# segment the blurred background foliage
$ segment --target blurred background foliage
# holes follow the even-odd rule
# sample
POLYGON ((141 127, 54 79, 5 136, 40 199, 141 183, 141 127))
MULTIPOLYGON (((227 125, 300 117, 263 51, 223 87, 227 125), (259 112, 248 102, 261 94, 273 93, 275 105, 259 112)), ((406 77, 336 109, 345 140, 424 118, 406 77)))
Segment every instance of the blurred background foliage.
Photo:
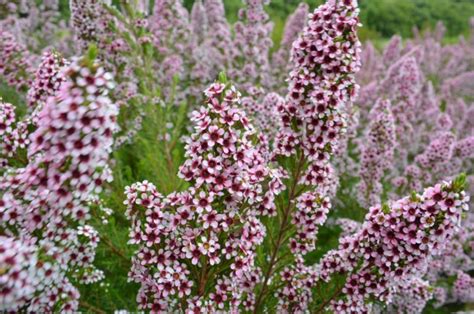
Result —
MULTIPOLYGON (((469 33, 469 18, 474 16, 474 0, 359 0, 361 12, 360 17, 364 27, 360 30, 359 35, 362 41, 368 40, 379 41, 389 38, 394 34, 398 34, 405 38, 412 37, 415 25, 421 31, 433 29, 438 21, 443 21, 447 28, 447 37, 453 39, 469 33)), ((267 10, 274 24, 273 38, 275 43, 279 43, 287 16, 293 12, 302 0, 271 0, 267 10)), ((223 0, 228 20, 232 23, 237 20, 238 12, 243 5, 242 0, 223 0)), ((62 10, 65 17, 69 17, 69 0, 60 0, 62 10)), ((325 1, 323 0, 304 0, 312 10, 325 1)), ((183 0, 186 7, 190 10, 195 0, 183 0)), ((150 0, 150 5, 153 6, 154 0, 150 0)), ((119 2, 119 0, 112 0, 112 2, 119 2)))
MULTIPOLYGON (((412 36, 412 30, 415 25, 421 30, 432 29, 438 21, 443 21, 447 28, 447 37, 453 37, 469 34, 469 18, 474 15, 474 0, 359 0, 361 10, 360 17, 364 26, 360 33, 361 40, 375 40, 388 38, 397 33, 405 38, 412 36)), ((293 11, 301 1, 297 0, 271 0, 267 11, 275 24, 274 39, 279 39, 286 19, 293 11)), ((237 19, 237 13, 242 4, 242 0, 224 0, 228 19, 233 22, 237 19)), ((311 9, 324 2, 323 0, 304 0, 310 5, 311 9)), ((191 8, 194 0, 184 0, 186 7, 191 8)))

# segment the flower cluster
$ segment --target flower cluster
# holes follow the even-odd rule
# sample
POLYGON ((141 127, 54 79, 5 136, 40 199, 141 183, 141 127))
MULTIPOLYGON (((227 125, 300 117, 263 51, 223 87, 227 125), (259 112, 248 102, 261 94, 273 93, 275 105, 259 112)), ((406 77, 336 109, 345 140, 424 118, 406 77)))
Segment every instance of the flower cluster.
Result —
POLYGON ((440 22, 433 31, 415 31, 412 39, 394 36, 381 53, 368 41, 362 51, 357 35, 359 8, 356 0, 330 0, 310 14, 308 4, 301 3, 289 18, 278 50, 272 50, 272 23, 265 10, 269 0, 244 0, 235 26, 227 21, 223 0, 197 0, 189 13, 182 0, 70 0, 71 21, 61 14, 60 1, 0 0, 0 82, 9 86, 0 107, 0 312, 43 312, 110 311, 110 300, 97 305, 79 301, 80 285, 98 282, 105 274, 94 266, 99 243, 131 263, 128 279, 137 290, 136 299, 140 311, 197 313, 246 312, 318 313, 328 310, 338 313, 391 312, 420 313, 431 298, 434 306, 474 301, 474 214, 460 212, 468 207, 468 193, 474 193, 474 176, 470 174, 471 191, 464 192, 464 179, 456 174, 474 169, 474 109, 471 105, 474 73, 474 39, 445 44, 446 27, 440 22), (111 186, 111 149, 120 149, 114 154, 113 169, 127 181, 160 171, 157 183, 142 181, 126 187, 125 216, 119 207, 113 215, 130 223, 128 249, 115 247, 95 226, 112 215, 108 205, 117 203, 120 181, 111 186), (339 248, 326 252, 339 235, 339 248), (85 58, 61 58, 86 53, 85 58), (103 69, 92 60, 98 56, 103 69), (227 82, 223 71, 238 88, 227 82), (153 152, 158 158, 150 163, 153 152))
POLYGON ((65 64, 65 60, 61 58, 58 54, 51 52, 46 52, 42 62, 39 66, 36 75, 28 92, 27 97, 28 104, 32 112, 28 115, 17 120, 14 107, 10 104, 6 103, 0 103, 0 118, 2 121, 0 124, 0 134, 2 137, 2 142, 0 145, 0 158, 2 158, 1 164, 8 166, 7 159, 19 153, 19 150, 25 150, 30 142, 29 135, 33 125, 37 123, 38 117, 37 117, 48 97, 55 95, 64 79, 60 74, 62 68, 65 64))
POLYGON ((214 77, 220 70, 227 69, 231 66, 232 50, 232 40, 230 26, 226 19, 224 7, 222 0, 205 0, 204 4, 208 22, 208 37, 206 43, 212 51, 212 60, 214 60, 214 77))
POLYGON ((206 13, 205 8, 201 0, 197 0, 193 5, 190 18, 191 23, 191 27, 193 35, 193 39, 198 45, 206 39, 208 30, 208 17, 206 13))
POLYGON ((383 62, 386 67, 389 67, 397 61, 400 57, 402 48, 401 43, 402 45, 402 39, 400 36, 396 35, 391 38, 391 39, 389 43, 385 46, 383 53, 383 62))
MULTIPOLYGON (((392 110, 396 124, 397 142, 404 141, 408 141, 409 137, 408 134, 413 134, 413 122, 416 116, 416 104, 422 88, 422 74, 415 58, 412 54, 408 54, 395 63, 387 70, 387 74, 381 86, 384 95, 391 100, 392 106, 392 110)), ((406 150, 402 150, 399 154, 405 154, 406 150)))
MULTIPOLYGON (((280 239, 292 227, 296 227, 295 233, 289 238, 289 248, 296 261, 283 266, 284 284, 276 293, 280 296, 279 309, 283 311, 305 311, 311 300, 310 289, 315 280, 308 282, 308 278, 315 278, 300 260, 304 254, 314 250, 319 226, 325 223, 330 206, 328 195, 334 194, 337 183, 332 166, 329 163, 331 155, 337 150, 346 127, 348 111, 357 93, 358 88, 354 76, 360 67, 360 45, 356 33, 358 22, 358 9, 356 1, 329 1, 309 15, 308 23, 299 37, 293 44, 291 55, 292 68, 289 79, 289 89, 284 106, 279 107, 283 128, 275 137, 275 156, 276 160, 294 159, 294 169, 284 169, 291 174, 289 202, 281 211, 284 218, 280 218, 279 234, 272 236, 280 239)), ((267 276, 262 285, 259 300, 264 296, 276 258, 281 250, 281 241, 274 246, 275 253, 268 266, 267 276)))
POLYGON ((469 274, 459 271, 457 275, 456 281, 454 282, 453 291, 452 291, 454 299, 460 302, 466 303, 470 303, 474 301, 474 281, 469 274))
POLYGON ((27 90, 32 71, 32 59, 26 48, 19 42, 17 40, 13 34, 5 30, 1 29, 0 32, 0 75, 7 84, 19 90, 27 90))
POLYGON ((66 64, 66 60, 61 57, 56 51, 48 51, 43 54, 42 60, 35 74, 35 76, 27 95, 28 107, 37 111, 41 110, 48 97, 55 95, 59 89, 62 83, 65 79, 60 75, 62 69, 66 64))
POLYGON ((269 141, 273 140, 277 132, 281 127, 280 117, 277 110, 285 104, 285 99, 278 94, 272 92, 265 95, 261 101, 258 100, 262 98, 262 90, 251 89, 252 95, 242 98, 242 105, 245 110, 252 118, 255 125, 269 141))
POLYGON ((205 91, 206 105, 193 113, 195 131, 186 144, 186 159, 178 174, 192 185, 187 191, 173 193, 164 198, 150 182, 136 183, 126 189, 127 216, 131 220, 130 243, 140 245, 134 257, 130 278, 141 285, 137 300, 141 309, 161 310, 210 311, 237 311, 240 306, 251 308, 253 300, 252 288, 258 277, 258 270, 254 269, 255 249, 263 240, 266 230, 257 217, 275 213, 274 197, 283 188, 278 171, 269 168, 264 157, 254 143, 254 131, 244 113, 238 106, 240 101, 239 94, 234 88, 216 82, 205 91))
POLYGON ((407 280, 400 280, 398 286, 394 284, 394 294, 393 299, 391 304, 389 304, 389 309, 394 312, 405 313, 421 313, 425 307, 428 301, 432 299, 433 295, 429 282, 423 280, 418 277, 412 277, 407 280))
POLYGON ((458 228, 463 210, 467 210, 467 203, 469 199, 463 190, 465 178, 460 177, 453 181, 438 184, 425 190, 421 195, 416 194, 382 206, 378 205, 371 208, 360 231, 353 235, 340 240, 339 249, 328 253, 322 260, 317 270, 321 279, 326 281, 335 273, 348 273, 347 279, 344 285, 331 299, 331 308, 337 312, 367 311, 367 304, 371 297, 390 304, 399 282, 409 280, 425 267, 431 256, 443 251, 446 245, 456 232, 458 228))
MULTIPOLYGON (((341 4, 330 1, 310 15, 309 25, 305 29, 302 35, 294 42, 292 54, 293 69, 290 75, 290 84, 286 104, 280 108, 284 129, 277 135, 276 148, 276 155, 289 156, 296 155, 298 145, 302 148, 304 157, 314 163, 320 165, 328 162, 329 153, 337 147, 339 137, 343 133, 346 122, 345 106, 353 100, 357 92, 358 87, 355 83, 353 75, 358 69, 360 65, 359 54, 359 42, 354 32, 358 22, 356 14, 357 10, 353 3, 341 4)), ((317 174, 310 168, 304 179, 312 184, 317 174)), ((317 182, 317 186, 324 186, 324 182, 317 182)))
POLYGON ((268 14, 264 11, 265 0, 244 0, 246 7, 239 12, 239 21, 234 25, 235 37, 233 41, 232 57, 233 63, 231 68, 228 73, 230 78, 238 84, 237 87, 247 93, 250 89, 260 85, 267 86, 270 80, 269 73, 270 69, 269 60, 269 51, 272 45, 271 36, 271 31, 273 26, 269 21, 268 14))
MULTIPOLYGON (((189 53, 191 29, 189 22, 189 13, 183 6, 181 1, 173 0, 159 0, 155 2, 153 14, 149 19, 149 27, 153 34, 153 42, 159 52, 164 56, 171 56, 175 53, 179 53, 184 56, 185 51, 189 53)), ((180 57, 180 54, 175 54, 174 57, 180 57)))
MULTIPOLYGON (((303 31, 309 12, 309 6, 305 3, 301 3, 292 14, 288 17, 280 44, 280 48, 271 56, 272 77, 285 77, 291 70, 290 54, 293 42, 297 39, 299 34, 303 31)), ((278 88, 278 91, 284 94, 287 90, 287 86, 281 82, 274 80, 274 84, 273 88, 278 88)))
POLYGON ((40 260, 41 248, 35 245, 34 240, 26 238, 19 239, 12 237, 0 236, 0 265, 2 272, 0 275, 0 311, 19 311, 25 308, 32 312, 50 312, 53 308, 58 311, 65 312, 72 311, 78 307, 79 292, 64 275, 64 273, 54 261, 44 261, 40 260))
POLYGON ((75 35, 76 43, 79 49, 86 52, 91 43, 98 43, 102 41, 104 36, 104 29, 105 27, 103 18, 106 13, 103 7, 104 3, 104 0, 72 0, 70 3, 71 20, 75 35))
POLYGON ((7 165, 6 157, 11 157, 16 150, 15 147, 15 138, 14 133, 16 128, 15 127, 16 118, 14 105, 7 103, 0 102, 0 136, 2 137, 2 141, 0 144, 0 163, 3 167, 7 165))
POLYGON ((2 28, 10 30, 14 34, 16 38, 22 42, 29 51, 38 54, 44 49, 54 47, 60 49, 62 53, 69 55, 74 49, 70 45, 72 44, 70 34, 63 32, 60 35, 61 30, 68 27, 67 22, 61 16, 59 0, 51 0, 39 2, 19 0, 3 0, 3 6, 0 2, 0 15, 2 19, 0 22, 2 28))
POLYGON ((279 107, 283 125, 283 130, 276 135, 276 156, 296 156, 309 163, 306 169, 300 169, 303 173, 298 183, 304 185, 317 187, 311 198, 315 199, 324 198, 323 195, 333 190, 334 186, 333 170, 329 164, 330 153, 334 151, 339 144, 338 140, 343 132, 346 124, 346 108, 355 96, 358 88, 354 80, 354 74, 360 65, 359 54, 359 43, 354 32, 358 22, 357 17, 357 9, 351 1, 346 4, 330 2, 316 10, 310 17, 308 25, 299 39, 294 42, 292 54, 293 69, 290 75, 290 84, 289 91, 285 105, 279 107), (318 46, 319 41, 325 45, 318 46))
MULTIPOLYGON (((36 287, 35 298, 23 300, 31 311, 52 311, 61 305, 65 306, 60 292, 72 291, 72 296, 77 299, 77 292, 68 280, 84 283, 94 282, 102 278, 102 272, 95 269, 92 265, 99 240, 97 231, 87 224, 90 218, 88 206, 91 196, 100 193, 105 182, 111 180, 111 174, 108 168, 108 157, 112 143, 112 135, 116 128, 117 108, 108 97, 108 92, 114 86, 110 75, 91 60, 85 58, 74 61, 61 75, 65 79, 56 95, 48 98, 38 116, 37 128, 30 137, 31 143, 28 147, 28 164, 23 168, 11 168, 0 178, 0 188, 2 195, 0 202, 0 226, 9 233, 26 236, 32 239, 43 259, 42 263, 48 261, 59 275, 49 285, 36 287)), ((71 304, 71 310, 75 310, 78 306, 76 302, 71 304)), ((42 267, 37 265, 37 271, 41 273, 42 267)))
POLYGON ((389 100, 379 100, 371 111, 369 129, 366 136, 362 150, 361 162, 359 175, 360 179, 358 186, 358 199, 360 204, 365 207, 380 203, 380 196, 383 192, 382 181, 384 175, 384 171, 390 167, 395 145, 395 125, 393 116, 391 112, 391 105, 389 100))

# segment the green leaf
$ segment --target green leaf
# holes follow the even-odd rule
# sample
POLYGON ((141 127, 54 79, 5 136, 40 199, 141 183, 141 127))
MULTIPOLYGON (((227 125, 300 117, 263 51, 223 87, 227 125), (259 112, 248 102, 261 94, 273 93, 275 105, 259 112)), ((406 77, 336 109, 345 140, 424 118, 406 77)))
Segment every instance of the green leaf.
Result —
POLYGON ((228 82, 227 76, 226 76, 225 72, 220 72, 218 76, 218 80, 220 83, 227 84, 228 82))
POLYGON ((90 45, 88 51, 86 55, 87 61, 91 62, 91 63, 96 59, 97 55, 97 46, 93 43, 91 44, 90 45))
POLYGON ((464 173, 462 173, 456 177, 452 182, 452 191, 458 193, 459 193, 465 190, 467 186, 466 174, 464 173))

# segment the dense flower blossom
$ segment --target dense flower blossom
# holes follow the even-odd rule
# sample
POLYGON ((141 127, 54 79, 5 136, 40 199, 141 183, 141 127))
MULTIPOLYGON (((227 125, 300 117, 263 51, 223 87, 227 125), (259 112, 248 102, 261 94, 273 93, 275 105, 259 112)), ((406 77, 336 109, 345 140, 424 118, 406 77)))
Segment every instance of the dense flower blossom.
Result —
POLYGON ((77 290, 64 275, 59 266, 49 262, 42 262, 40 259, 41 249, 35 244, 33 239, 19 239, 11 237, 0 236, 0 264, 2 271, 0 275, 0 311, 19 311, 28 306, 28 311, 42 312, 43 311, 50 311, 49 303, 60 303, 61 307, 56 310, 69 311, 76 309, 78 305, 79 294, 77 290), (61 287, 61 290, 52 287, 61 287))
POLYGON ((355 83, 353 74, 357 71, 360 65, 359 55, 360 45, 354 32, 358 22, 356 15, 357 10, 352 3, 344 4, 329 2, 310 15, 310 21, 302 35, 294 44, 292 53, 293 69, 290 75, 290 87, 285 106, 280 108, 284 128, 277 136, 276 155, 289 156, 297 154, 296 146, 301 145, 303 156, 317 166, 309 168, 303 179, 309 185, 316 185, 323 190, 327 188, 324 183, 324 177, 319 179, 317 169, 324 169, 323 165, 328 162, 329 154, 338 144, 338 138, 343 132, 347 121, 345 107, 355 97, 358 87, 355 83), (325 45, 320 47, 315 46, 320 42, 325 45), (345 16, 336 21, 336 16, 345 16), (337 44, 333 41, 338 38, 337 44), (319 20, 322 16, 327 18, 319 20))
POLYGON ((189 13, 183 6, 181 0, 156 0, 154 7, 153 14, 149 19, 149 27, 153 34, 153 42, 159 52, 164 56, 169 56, 175 53, 189 53, 190 44, 191 27, 189 21, 189 13))
POLYGON ((364 142, 361 159, 361 166, 359 174, 361 179, 358 186, 358 198, 360 203, 363 207, 380 203, 380 196, 383 192, 382 181, 384 175, 384 171, 390 167, 393 156, 393 152, 395 145, 395 126, 393 117, 390 106, 390 101, 386 100, 379 100, 371 111, 369 129, 364 142))
POLYGON ((0 144, 0 164, 3 168, 8 165, 7 158, 12 156, 16 150, 18 146, 15 138, 16 122, 16 118, 15 109, 12 104, 0 102, 0 134, 2 141, 0 144))
POLYGON ((456 281, 454 282, 453 291, 452 291, 454 299, 460 302, 466 303, 470 303, 474 301, 474 281, 469 274, 459 271, 457 275, 456 281))
POLYGON ((230 26, 225 16, 224 4, 223 4, 222 0, 205 0, 204 3, 205 10, 207 14, 208 24, 208 36, 206 44, 209 46, 211 53, 210 59, 214 62, 213 67, 214 71, 213 76, 216 76, 219 72, 229 68, 232 60, 232 56, 231 52, 232 48, 232 40, 230 26))
POLYGON ((450 98, 463 97, 469 96, 474 86, 473 84, 474 74, 474 70, 469 72, 465 72, 447 80, 443 83, 442 90, 446 98, 450 98))
POLYGON ((266 86, 269 82, 269 73, 270 69, 269 60, 269 51, 272 45, 271 36, 272 24, 269 20, 268 14, 264 11, 265 0, 244 0, 246 7, 239 12, 239 20, 234 26, 235 36, 233 41, 232 56, 232 65, 228 72, 230 78, 237 83, 237 87, 246 92, 253 87, 261 85, 266 86))
POLYGON ((367 105, 364 101, 360 101, 365 98, 363 96, 364 92, 364 88, 366 89, 372 85, 376 85, 373 80, 377 78, 382 74, 383 66, 377 51, 372 42, 368 41, 363 45, 361 57, 363 64, 361 69, 356 76, 357 80, 361 85, 361 91, 359 96, 356 102, 363 106, 367 105))
POLYGON ((409 154, 415 152, 418 147, 414 146, 410 147, 413 143, 409 140, 417 135, 415 131, 417 115, 417 108, 421 95, 423 80, 423 74, 420 70, 417 60, 414 56, 418 50, 414 50, 405 55, 388 69, 386 76, 382 82, 380 88, 381 96, 390 100, 396 127, 396 138, 398 145, 395 152, 396 162, 400 165, 405 165, 409 154))
POLYGON ((31 109, 40 110, 46 101, 50 96, 54 96, 59 89, 64 79, 60 74, 62 69, 66 64, 66 60, 61 57, 57 52, 51 51, 44 52, 44 54, 41 62, 35 74, 35 77, 29 90, 27 96, 28 105, 31 109))
POLYGON ((296 262, 284 267, 281 275, 285 274, 285 285, 277 290, 277 294, 280 298, 278 309, 282 311, 305 311, 311 300, 310 289, 299 289, 298 287, 310 287, 308 273, 300 261, 305 253, 314 250, 318 226, 325 222, 330 206, 328 195, 333 194, 337 183, 329 160, 331 155, 337 148, 347 125, 347 112, 357 93, 358 87, 353 76, 360 68, 360 43, 356 35, 358 7, 355 1, 329 1, 309 15, 308 23, 301 35, 293 44, 291 58, 293 66, 289 79, 289 91, 284 105, 279 108, 283 126, 275 140, 275 155, 277 159, 292 158, 296 161, 293 169, 286 169, 292 176, 293 182, 290 186, 289 204, 281 209, 283 217, 278 230, 279 234, 272 236, 280 239, 272 248, 274 252, 269 262, 257 302, 259 304, 267 291, 271 273, 282 245, 281 238, 292 223, 296 225, 296 232, 289 240, 289 246, 296 262), (297 194, 298 189, 306 192, 297 194))
MULTIPOLYGON (((272 54, 271 60, 272 74, 276 78, 284 77, 290 72, 291 68, 290 56, 292 44, 297 38, 300 32, 302 32, 306 22, 309 11, 309 6, 305 3, 301 3, 288 18, 286 22, 282 39, 278 51, 272 54)), ((279 89, 282 93, 286 93, 287 86, 278 82, 274 82, 277 88, 281 85, 281 89, 279 89)))
POLYGON ((103 41, 105 34, 105 26, 103 18, 106 14, 103 6, 108 0, 71 0, 70 3, 71 18, 72 24, 75 34, 75 38, 79 49, 86 51, 91 43, 98 43, 103 41))
POLYGON ((383 54, 383 62, 386 67, 388 67, 395 63, 400 57, 402 48, 401 46, 402 42, 402 38, 400 36, 396 35, 391 38, 389 43, 388 43, 384 49, 383 54))
POLYGON ((341 228, 342 230, 340 237, 343 237, 351 235, 355 233, 360 229, 362 225, 360 222, 353 220, 345 218, 340 218, 335 221, 335 225, 341 228))
POLYGON ((394 312, 405 313, 421 313, 425 307, 427 303, 433 296, 432 290, 430 284, 428 282, 417 277, 413 277, 406 280, 400 280, 398 286, 394 284, 394 294, 392 303, 389 305, 389 309, 394 312))
POLYGON ((472 247, 474 236, 474 227, 472 223, 472 213, 468 213, 466 219, 463 220, 461 227, 451 240, 445 247, 441 254, 435 257, 429 262, 425 272, 419 275, 425 278, 433 285, 437 285, 440 283, 445 283, 447 278, 459 278, 461 282, 468 283, 467 285, 458 290, 461 286, 455 281, 452 286, 448 285, 441 285, 436 288, 434 293, 435 305, 438 307, 446 303, 463 302, 468 302, 469 298, 472 300, 473 293, 474 291, 469 284, 473 280, 467 273, 474 267, 474 263, 472 259, 472 247), (462 290, 464 293, 458 293, 462 290))
MULTIPOLYGON (((460 212, 470 201, 465 195, 474 193, 474 175, 467 176, 471 189, 464 194, 461 179, 453 179, 461 170, 471 174, 474 166, 474 110, 472 103, 474 63, 474 37, 446 45, 446 27, 439 22, 434 30, 416 30, 411 40, 395 35, 380 53, 369 41, 361 48, 357 38, 358 14, 357 0, 330 0, 311 14, 303 2, 288 19, 279 49, 272 50, 272 23, 265 11, 269 0, 244 0, 235 27, 227 21, 223 0, 197 0, 189 13, 181 0, 70 0, 71 21, 63 13, 63 1, 0 0, 0 82, 8 86, 0 104, 0 312, 48 312, 110 311, 116 293, 79 301, 79 285, 94 283, 105 275, 94 267, 99 239, 104 253, 113 252, 125 260, 134 249, 129 277, 139 289, 136 299, 140 311, 197 313, 278 312, 286 313, 357 312, 421 312, 431 298, 434 307, 474 302, 474 214, 460 212), (122 237, 110 241, 91 226, 106 222, 112 211, 106 207, 117 202, 122 180, 108 185, 111 176, 110 161, 124 181, 158 172, 155 185, 145 180, 126 188, 126 218, 131 222, 129 248, 116 247, 122 237), (84 54, 91 45, 87 57, 70 63, 60 57, 84 54), (226 72, 242 92, 243 97, 224 79, 226 72), (324 253, 340 236, 340 248, 324 253), (118 129, 112 148, 117 150, 111 162, 112 135, 118 129), (102 69, 89 59, 97 53, 102 69), (422 194, 413 193, 434 184, 422 194), (150 164, 152 153, 158 157, 150 164), (112 72, 117 85, 111 83, 112 72)), ((117 261, 107 254, 101 255, 115 272, 117 261)), ((92 286, 105 292, 109 283, 92 286)), ((114 215, 120 219, 124 210, 118 207, 114 215)), ((119 278, 110 277, 111 290, 119 278)))
MULTIPOLYGON (((364 63, 363 71, 367 82, 372 82, 363 87, 364 97, 359 103, 369 103, 376 96, 383 95, 391 100, 397 115, 397 156, 391 168, 387 169, 387 178, 392 177, 391 185, 385 185, 383 191, 392 199, 444 179, 451 178, 461 171, 472 168, 472 157, 470 157, 470 139, 472 132, 468 116, 470 112, 465 100, 461 98, 468 94, 469 75, 459 76, 469 70, 469 61, 464 44, 445 46, 438 39, 428 33, 416 38, 415 44, 403 46, 399 59, 394 61, 399 67, 411 57, 411 66, 406 68, 405 87, 401 89, 396 80, 390 79, 390 72, 395 74, 395 64, 387 70, 385 86, 378 83, 380 72, 371 70, 376 68, 372 64, 382 64, 381 56, 369 52, 375 60, 368 64, 364 63), (401 97, 398 91, 405 91, 406 96, 401 97), (419 74, 408 76, 410 72, 419 74)), ((460 269, 464 271, 472 268, 472 260, 469 252, 462 249, 470 246, 471 219, 466 219, 442 252, 429 263, 425 270, 418 270, 417 278, 428 281, 435 289, 434 297, 436 306, 441 306, 446 303, 457 302, 453 295, 453 269, 460 269)), ((394 298, 401 300, 411 300, 410 291, 401 289, 394 298)), ((361 131, 371 122, 366 111, 361 111, 367 118, 362 119, 361 131)), ((363 148, 361 141, 358 147, 363 148)), ((422 307, 421 299, 418 304, 422 307)))
POLYGON ((201 0, 194 2, 191 12, 191 26, 193 34, 193 38, 198 44, 203 42, 207 36, 208 28, 208 18, 203 4, 201 0))
POLYGON ((60 49, 63 54, 69 54, 73 49, 70 35, 66 33, 60 33, 63 29, 69 27, 68 23, 61 17, 59 0, 50 0, 38 2, 34 1, 19 0, 4 0, 1 2, 8 2, 9 8, 0 8, 1 14, 7 14, 0 22, 4 29, 9 29, 19 41, 25 44, 29 51, 39 54, 43 49, 54 47, 60 49))
POLYGON ((254 270, 255 249, 263 240, 265 229, 257 216, 273 214, 275 210, 274 197, 283 188, 279 172, 269 168, 259 149, 253 144, 254 130, 242 110, 238 108, 240 100, 238 91, 221 83, 214 83, 205 91, 206 105, 193 113, 195 131, 186 144, 186 159, 178 174, 192 185, 188 190, 171 194, 166 197, 162 196, 154 185, 148 182, 136 183, 126 189, 127 215, 132 222, 129 242, 140 246, 134 258, 130 278, 141 285, 137 299, 142 309, 161 310, 179 309, 191 312, 197 310, 213 312, 217 310, 236 311, 240 306, 251 307, 254 292, 249 287, 247 275, 254 270), (225 272, 214 278, 208 276, 220 271, 225 272), (178 297, 182 302, 174 302, 178 297), (231 267, 226 270, 226 264, 231 267))
POLYGON ((18 42, 11 33, 3 29, 0 29, 0 75, 7 84, 19 90, 26 90, 28 86, 32 71, 32 59, 25 46, 18 42))
POLYGON ((455 144, 454 150, 454 154, 460 158, 463 159, 470 159, 474 158, 474 134, 473 136, 467 137, 459 141, 455 144))
POLYGON ((285 99, 276 93, 269 93, 264 96, 262 101, 258 100, 262 98, 263 91, 259 89, 251 89, 252 95, 248 96, 242 98, 242 106, 253 120, 256 127, 263 132, 269 141, 273 140, 277 132, 281 127, 280 117, 278 114, 278 109, 285 104, 285 99))
MULTIPOLYGON (((113 86, 110 75, 88 59, 79 59, 64 69, 64 80, 56 96, 47 99, 38 117, 37 128, 30 137, 31 143, 28 147, 28 155, 29 163, 23 168, 11 168, 0 179, 0 188, 2 195, 0 202, 0 226, 9 233, 26 235, 33 240, 42 257, 49 261, 59 277, 46 286, 35 286, 36 291, 33 299, 23 300, 30 311, 48 312, 53 310, 62 297, 59 291, 70 292, 74 300, 78 298, 78 293, 68 280, 83 283, 90 283, 101 279, 103 274, 92 266, 99 239, 97 232, 87 223, 90 218, 88 211, 90 197, 101 191, 103 183, 112 179, 108 165, 108 157, 112 143, 112 136, 116 126, 116 107, 108 97, 108 92, 113 86)), ((77 301, 68 305, 70 310, 77 309, 77 301)))
POLYGON ((453 181, 438 184, 425 190, 422 195, 416 194, 388 204, 375 206, 371 208, 360 231, 353 235, 340 240, 339 249, 329 252, 322 260, 317 270, 321 279, 326 281, 335 273, 348 273, 346 283, 331 300, 331 308, 336 312, 367 311, 368 296, 372 296, 380 301, 390 303, 400 281, 411 280, 412 276, 416 276, 417 272, 425 267, 431 256, 441 253, 457 230, 461 220, 462 211, 468 208, 467 203, 469 199, 464 192, 464 180, 462 176, 453 181), (345 298, 339 299, 342 294, 345 298))

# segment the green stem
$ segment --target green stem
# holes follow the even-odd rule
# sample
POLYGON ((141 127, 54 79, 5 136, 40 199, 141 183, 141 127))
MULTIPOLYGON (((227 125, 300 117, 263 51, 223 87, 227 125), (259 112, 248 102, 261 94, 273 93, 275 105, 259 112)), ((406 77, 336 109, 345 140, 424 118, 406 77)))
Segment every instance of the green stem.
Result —
POLYGON ((288 230, 287 227, 290 222, 290 219, 293 201, 296 196, 296 190, 301 173, 303 167, 305 163, 304 155, 301 151, 301 156, 299 159, 289 194, 287 205, 283 212, 283 218, 279 227, 278 236, 275 244, 272 251, 268 268, 265 273, 262 286, 260 291, 256 299, 254 309, 254 313, 257 313, 264 297, 267 294, 269 282, 278 261, 277 257, 284 242, 285 235, 285 231, 288 230))

